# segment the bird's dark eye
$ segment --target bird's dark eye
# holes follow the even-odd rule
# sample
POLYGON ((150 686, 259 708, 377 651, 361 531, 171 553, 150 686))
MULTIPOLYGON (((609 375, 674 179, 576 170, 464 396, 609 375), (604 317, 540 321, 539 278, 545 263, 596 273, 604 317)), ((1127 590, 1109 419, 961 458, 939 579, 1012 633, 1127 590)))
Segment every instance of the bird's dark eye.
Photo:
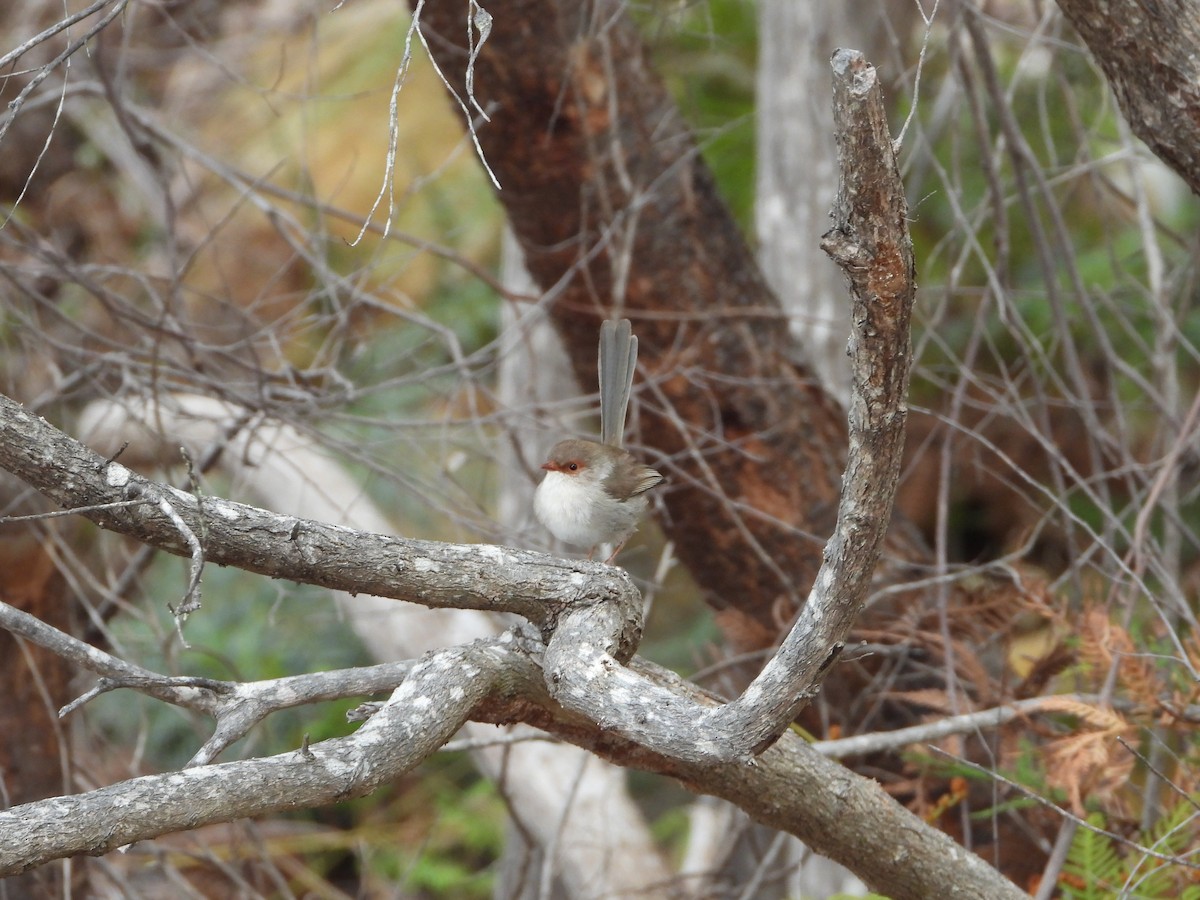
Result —
POLYGON ((577 463, 572 462, 568 464, 568 469, 572 471, 577 471, 579 467, 577 463))

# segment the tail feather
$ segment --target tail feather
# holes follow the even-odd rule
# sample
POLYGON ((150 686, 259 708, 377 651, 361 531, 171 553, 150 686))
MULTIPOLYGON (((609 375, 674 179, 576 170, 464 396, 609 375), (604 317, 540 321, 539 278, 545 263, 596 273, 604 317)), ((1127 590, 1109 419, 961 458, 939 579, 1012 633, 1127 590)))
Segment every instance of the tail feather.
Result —
POLYGON ((598 367, 601 411, 601 439, 603 443, 618 447, 622 445, 627 411, 636 365, 638 344, 628 318, 617 321, 607 320, 601 323, 599 344, 598 367))

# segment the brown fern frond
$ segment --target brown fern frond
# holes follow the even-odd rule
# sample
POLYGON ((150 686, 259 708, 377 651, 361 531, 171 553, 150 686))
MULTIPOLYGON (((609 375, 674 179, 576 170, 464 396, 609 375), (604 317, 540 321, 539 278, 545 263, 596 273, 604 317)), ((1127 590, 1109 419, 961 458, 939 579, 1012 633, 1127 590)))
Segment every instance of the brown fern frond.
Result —
POLYGON ((1079 655, 1093 677, 1097 678, 1096 688, 1115 664, 1118 668, 1117 680, 1125 695, 1137 702, 1146 705, 1153 705, 1165 686, 1162 678, 1153 660, 1137 650, 1137 646, 1127 630, 1113 621, 1104 609, 1093 606, 1084 613, 1080 635, 1079 655))
POLYGON ((1085 811, 1084 796, 1105 804, 1110 803, 1116 791, 1127 782, 1136 759, 1116 741, 1116 734, 1108 729, 1067 736, 1051 743, 1047 748, 1045 763, 1047 784, 1066 791, 1073 812, 1081 816, 1085 811))
POLYGON ((1119 714, 1111 709, 1090 704, 1068 697, 1050 697, 1040 704, 1040 710, 1044 712, 1060 712, 1072 715, 1093 728, 1116 734, 1131 730, 1132 726, 1119 714))
POLYGON ((1014 688, 1014 697, 1022 699, 1040 695, 1053 679, 1076 661, 1075 652, 1060 642, 1055 645, 1049 652, 1034 661, 1028 673, 1014 688))

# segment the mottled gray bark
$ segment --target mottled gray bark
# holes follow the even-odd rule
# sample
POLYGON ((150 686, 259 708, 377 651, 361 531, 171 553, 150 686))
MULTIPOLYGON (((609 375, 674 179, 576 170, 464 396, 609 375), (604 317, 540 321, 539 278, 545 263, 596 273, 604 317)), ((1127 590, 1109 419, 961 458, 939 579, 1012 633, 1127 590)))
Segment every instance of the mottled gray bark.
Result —
POLYGON ((1189 0, 1060 0, 1058 4, 1100 65, 1132 130, 1153 152, 1185 180, 1195 194, 1200 194, 1200 4, 1189 0))

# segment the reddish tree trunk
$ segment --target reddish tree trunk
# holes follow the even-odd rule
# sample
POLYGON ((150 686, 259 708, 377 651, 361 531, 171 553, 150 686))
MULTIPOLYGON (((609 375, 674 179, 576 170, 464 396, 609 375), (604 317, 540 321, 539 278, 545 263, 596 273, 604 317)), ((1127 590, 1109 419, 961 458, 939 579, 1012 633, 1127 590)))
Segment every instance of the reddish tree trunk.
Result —
MULTIPOLYGON (((68 701, 72 667, 65 660, 48 651, 28 643, 21 646, 13 635, 0 631, 0 717, 0 777, 3 781, 3 807, 13 806, 71 792, 61 763, 68 748, 61 743, 57 709, 68 701)), ((55 627, 70 631, 70 606, 63 598, 63 580, 56 570, 54 560, 26 531, 23 537, 7 533, 0 541, 0 595, 5 601, 55 627)), ((5 881, 10 896, 57 896, 63 893, 61 866, 49 865, 5 881)), ((82 874, 84 866, 73 870, 82 874)))
MULTIPOLYGON (((832 528, 845 448, 844 413, 798 363, 782 310, 768 288, 737 225, 725 207, 684 121, 648 61, 640 36, 616 0, 589 3, 546 0, 505 0, 487 5, 494 25, 473 72, 477 98, 492 119, 478 130, 484 155, 499 179, 504 204, 534 279, 545 290, 557 289, 551 314, 573 357, 581 385, 594 384, 597 325, 602 316, 630 316, 641 341, 640 426, 650 462, 667 473, 665 529, 685 563, 744 645, 768 642, 807 593, 820 562, 820 550, 832 528)), ((438 64, 460 91, 465 83, 465 6, 458 0, 430 0, 421 16, 438 64)))

